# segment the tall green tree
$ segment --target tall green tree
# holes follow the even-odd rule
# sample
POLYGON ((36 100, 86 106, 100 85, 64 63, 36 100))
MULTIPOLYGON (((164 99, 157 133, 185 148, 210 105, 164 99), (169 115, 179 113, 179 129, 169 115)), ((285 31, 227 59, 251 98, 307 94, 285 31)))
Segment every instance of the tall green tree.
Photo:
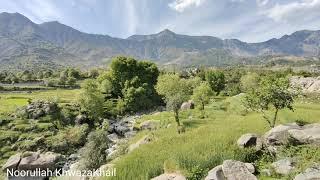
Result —
POLYGON ((257 87, 252 89, 246 94, 244 104, 248 109, 260 112, 262 113, 264 118, 272 129, 275 125, 277 120, 279 110, 287 108, 293 111, 293 106, 294 98, 295 94, 291 91, 289 89, 290 86, 288 78, 284 77, 280 77, 273 75, 269 75, 262 78, 262 79, 257 87), (274 112, 272 118, 270 118, 266 115, 266 111, 270 110, 271 108, 274 112))
POLYGON ((209 84, 211 88, 215 93, 216 91, 216 95, 219 95, 221 91, 225 88, 225 76, 223 72, 217 71, 213 71, 209 70, 211 71, 207 71, 205 76, 206 78, 206 80, 209 84))
POLYGON ((204 112, 205 105, 209 103, 210 97, 211 96, 213 95, 213 91, 212 90, 207 82, 203 82, 193 90, 192 100, 195 102, 196 106, 200 109, 201 113, 201 118, 204 118, 205 115, 204 112))
POLYGON ((99 90, 99 86, 97 82, 91 79, 88 79, 87 81, 86 79, 82 85, 82 92, 80 96, 79 103, 80 107, 82 112, 86 113, 90 119, 94 121, 98 121, 99 118, 102 117, 103 113, 103 107, 104 97, 100 91, 99 90))
POLYGON ((187 101, 191 95, 189 89, 187 81, 188 80, 182 79, 177 75, 167 74, 159 76, 159 78, 156 87, 157 92, 164 97, 164 102, 165 100, 168 109, 173 110, 175 120, 178 126, 180 126, 179 113, 180 108, 183 102, 187 101))

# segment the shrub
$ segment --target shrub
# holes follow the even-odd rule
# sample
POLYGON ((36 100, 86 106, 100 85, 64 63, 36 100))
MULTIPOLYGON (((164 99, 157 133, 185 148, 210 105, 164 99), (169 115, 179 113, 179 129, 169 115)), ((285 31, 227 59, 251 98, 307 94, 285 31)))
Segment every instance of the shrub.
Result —
POLYGON ((95 131, 90 133, 88 137, 88 140, 84 147, 81 151, 81 155, 80 164, 81 165, 80 169, 94 170, 98 168, 105 163, 106 163, 106 158, 107 156, 106 151, 108 144, 107 138, 107 134, 105 131, 101 130, 97 130, 95 131))

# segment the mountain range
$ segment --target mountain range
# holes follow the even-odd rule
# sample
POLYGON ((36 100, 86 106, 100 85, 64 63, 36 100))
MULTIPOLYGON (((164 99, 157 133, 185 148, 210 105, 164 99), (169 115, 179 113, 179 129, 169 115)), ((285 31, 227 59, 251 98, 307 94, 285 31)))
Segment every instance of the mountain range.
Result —
POLYGON ((318 58, 320 55, 320 31, 310 31, 308 30, 298 31, 290 35, 286 35, 278 39, 272 39, 264 42, 256 43, 248 43, 235 39, 222 39, 210 36, 190 36, 177 34, 167 29, 156 34, 148 35, 134 35, 124 39, 116 38, 106 35, 101 35, 84 33, 56 21, 39 24, 34 23, 26 17, 18 13, 0 13, 0 70, 22 69, 55 67, 56 68, 66 66, 89 67, 102 65, 108 62, 113 56, 124 55, 134 57, 140 59, 147 59, 163 65, 176 64, 185 66, 194 65, 205 65, 220 66, 243 63, 254 63, 258 57, 290 56, 299 57, 318 58))

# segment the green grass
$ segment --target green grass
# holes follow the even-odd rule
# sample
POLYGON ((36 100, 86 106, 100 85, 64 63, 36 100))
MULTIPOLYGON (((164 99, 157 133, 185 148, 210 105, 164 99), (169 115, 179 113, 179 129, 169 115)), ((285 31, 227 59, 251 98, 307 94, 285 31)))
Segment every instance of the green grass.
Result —
POLYGON ((8 92, 0 93, 0 114, 3 113, 9 113, 15 111, 16 109, 17 108, 28 104, 28 100, 41 99, 49 99, 58 100, 59 103, 66 103, 71 102, 77 98, 80 92, 80 90, 79 89, 71 90, 62 89, 58 89, 56 90, 37 91, 31 92, 33 93, 19 92, 8 92))
MULTIPOLYGON (((166 112, 154 115, 145 115, 137 122, 139 123, 148 120, 158 120, 168 124, 172 124, 171 128, 162 128, 151 132, 147 131, 139 132, 135 138, 129 142, 134 143, 140 138, 147 134, 151 134, 156 138, 153 142, 141 146, 130 153, 113 162, 117 170, 118 176, 108 179, 129 179, 133 177, 139 180, 149 179, 158 175, 166 171, 170 172, 174 171, 178 171, 184 174, 190 179, 198 179, 205 176, 210 169, 220 164, 227 159, 247 160, 251 157, 237 151, 238 149, 235 144, 236 140, 243 134, 248 132, 260 134, 261 135, 269 129, 268 125, 263 119, 260 114, 254 113, 244 113, 241 111, 232 111, 235 107, 229 105, 235 103, 232 99, 226 99, 230 104, 226 106, 233 108, 223 111, 224 102, 215 102, 206 107, 206 119, 199 119, 200 113, 196 110, 185 111, 181 113, 181 119, 186 128, 186 133, 182 134, 177 133, 172 113, 166 112)), ((319 122, 320 110, 320 104, 313 102, 311 103, 296 103, 295 108, 295 112, 284 110, 280 112, 278 124, 283 123, 293 122, 297 120, 302 120, 308 122, 319 122)), ((271 179, 273 178, 259 177, 261 179, 271 179)), ((317 150, 318 154, 320 150, 317 150)), ((242 107, 237 108, 242 109, 242 107)))

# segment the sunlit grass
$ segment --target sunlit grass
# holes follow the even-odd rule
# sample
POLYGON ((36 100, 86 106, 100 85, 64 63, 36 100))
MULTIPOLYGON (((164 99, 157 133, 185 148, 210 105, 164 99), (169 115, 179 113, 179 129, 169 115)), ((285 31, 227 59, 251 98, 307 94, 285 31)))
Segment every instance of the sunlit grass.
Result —
MULTIPOLYGON (((265 132, 270 129, 260 114, 251 112, 244 115, 242 111, 222 110, 218 108, 223 102, 215 102, 206 107, 206 119, 199 119, 200 115, 198 110, 185 111, 181 113, 181 118, 183 123, 187 128, 186 133, 182 134, 177 133, 172 113, 168 112, 164 112, 154 115, 144 115, 138 122, 149 120, 159 120, 172 125, 170 128, 162 128, 155 131, 144 131, 139 133, 131 142, 132 143, 147 134, 151 134, 156 138, 153 142, 141 146, 137 149, 114 162, 119 176, 110 178, 111 179, 129 179, 133 177, 136 179, 149 179, 158 175, 165 171, 178 171, 184 174, 190 178, 194 178, 197 173, 204 177, 210 169, 220 164, 227 159, 237 159, 242 160, 241 154, 237 153, 236 141, 243 133, 256 133, 261 135, 265 132), (166 164, 175 164, 170 166, 166 164)), ((320 104, 312 103, 305 103, 297 102, 295 106, 295 111, 293 112, 286 110, 280 111, 278 124, 293 122, 297 120, 302 120, 306 122, 319 122, 320 110, 320 104)), ((259 177, 262 179, 271 179, 273 178, 259 177)))

